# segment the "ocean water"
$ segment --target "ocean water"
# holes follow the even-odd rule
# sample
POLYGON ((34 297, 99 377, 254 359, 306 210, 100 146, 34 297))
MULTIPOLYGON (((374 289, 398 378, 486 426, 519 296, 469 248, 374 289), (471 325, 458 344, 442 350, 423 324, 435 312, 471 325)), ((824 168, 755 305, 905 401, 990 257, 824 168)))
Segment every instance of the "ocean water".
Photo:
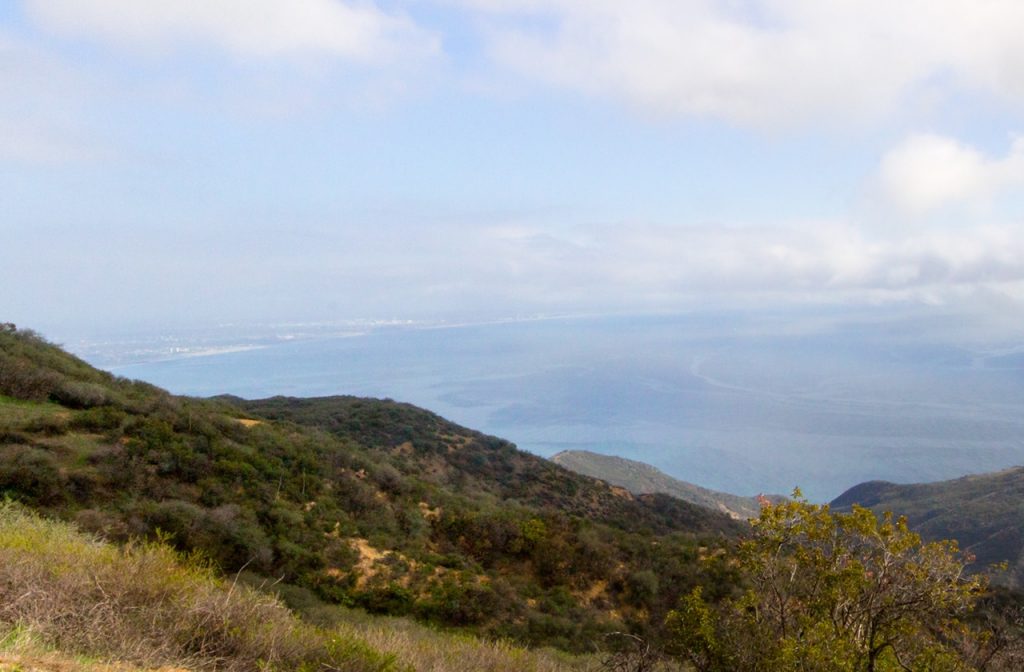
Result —
POLYGON ((1024 463, 1024 357, 1012 349, 986 349, 921 338, 922 325, 777 318, 755 321, 737 315, 705 315, 545 320, 444 328, 391 328, 349 337, 301 340, 244 351, 133 364, 112 368, 116 374, 151 382, 177 393, 201 396, 229 393, 250 398, 278 395, 311 396, 342 394, 392 398, 425 407, 461 424, 509 439, 524 449, 546 456, 564 449, 586 449, 646 461, 679 478, 736 494, 787 493, 798 485, 809 498, 824 502, 865 479, 917 482, 950 478, 1024 463))

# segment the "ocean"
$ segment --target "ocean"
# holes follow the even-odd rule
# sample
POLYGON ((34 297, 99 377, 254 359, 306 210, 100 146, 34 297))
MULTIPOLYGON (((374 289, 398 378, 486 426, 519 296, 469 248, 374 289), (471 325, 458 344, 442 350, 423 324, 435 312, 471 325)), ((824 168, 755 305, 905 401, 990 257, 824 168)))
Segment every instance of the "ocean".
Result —
POLYGON ((826 501, 861 481, 879 479, 906 483, 945 479, 1024 463, 1024 353, 1003 343, 999 348, 924 338, 929 325, 914 322, 852 321, 794 315, 755 319, 736 314, 570 318, 428 328, 388 327, 342 337, 294 339, 262 347, 109 367, 118 375, 145 380, 180 394, 207 396, 228 393, 244 397, 350 395, 390 398, 422 406, 460 424, 511 440, 523 449, 545 456, 566 449, 585 449, 648 462, 680 479, 736 494, 787 493, 797 486, 813 501, 826 501))

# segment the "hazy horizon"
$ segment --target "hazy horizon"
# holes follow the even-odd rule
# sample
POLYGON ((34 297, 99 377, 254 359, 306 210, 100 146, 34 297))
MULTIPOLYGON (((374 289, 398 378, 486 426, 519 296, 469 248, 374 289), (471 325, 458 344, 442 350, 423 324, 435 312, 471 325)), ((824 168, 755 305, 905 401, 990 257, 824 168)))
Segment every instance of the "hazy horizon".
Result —
POLYGON ((368 324, 348 331, 275 329, 248 335, 220 330, 157 340, 99 341, 79 353, 119 375, 146 380, 178 393, 205 396, 228 393, 245 397, 354 395, 390 398, 419 405, 466 426, 511 440, 522 448, 547 457, 562 449, 588 449, 651 463, 678 478, 735 494, 787 493, 797 485, 812 499, 828 500, 863 480, 918 482, 944 479, 1024 464, 1024 423, 1018 411, 1024 400, 1024 340, 989 342, 953 336, 944 316, 928 313, 899 318, 874 310, 853 319, 847 314, 708 311, 684 314, 553 318, 457 325, 368 324))

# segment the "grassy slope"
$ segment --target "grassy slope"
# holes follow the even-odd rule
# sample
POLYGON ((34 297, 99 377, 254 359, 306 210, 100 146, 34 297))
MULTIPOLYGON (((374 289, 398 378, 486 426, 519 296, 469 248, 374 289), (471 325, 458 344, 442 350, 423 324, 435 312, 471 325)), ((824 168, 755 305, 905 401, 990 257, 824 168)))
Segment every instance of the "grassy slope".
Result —
POLYGON ((577 475, 519 451, 506 442, 452 425, 425 411, 394 402, 346 398, 250 401, 181 399, 144 383, 115 379, 29 334, 0 329, 0 402, 0 491, 111 539, 152 538, 159 529, 180 551, 200 550, 225 572, 241 569, 298 586, 320 599, 533 643, 584 651, 605 632, 625 627, 656 636, 662 614, 696 583, 710 595, 730 590, 731 578, 701 572, 697 556, 743 529, 725 517, 663 496, 623 497, 601 482, 577 475))
POLYGON ((863 483, 848 490, 831 503, 836 507, 845 508, 855 503, 880 511, 892 511, 906 516, 913 529, 929 540, 955 538, 963 548, 976 556, 975 568, 983 570, 998 562, 1009 562, 1009 568, 1004 582, 1016 586, 1024 585, 1024 468, 1014 468, 995 473, 967 476, 954 480, 932 483, 904 485, 878 481, 863 483))
POLYGON ((674 478, 648 464, 615 456, 609 456, 581 450, 559 452, 551 458, 553 462, 580 474, 603 480, 611 484, 625 488, 631 492, 644 494, 663 493, 712 510, 717 510, 739 519, 757 518, 761 509, 756 497, 744 497, 712 490, 674 478))

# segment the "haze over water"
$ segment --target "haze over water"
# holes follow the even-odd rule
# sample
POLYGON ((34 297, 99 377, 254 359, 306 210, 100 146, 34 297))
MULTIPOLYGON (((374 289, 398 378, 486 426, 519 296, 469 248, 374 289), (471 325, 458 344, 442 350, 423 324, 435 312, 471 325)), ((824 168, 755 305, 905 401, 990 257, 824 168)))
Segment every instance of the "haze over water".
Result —
POLYGON ((1019 351, 923 340, 928 325, 916 320, 859 322, 783 317, 767 319, 722 313, 679 316, 556 319, 442 328, 388 328, 343 338, 300 340, 257 349, 118 366, 114 373, 151 382, 177 393, 204 396, 226 393, 252 398, 276 395, 313 396, 344 394, 392 398, 422 406, 466 426, 509 439, 524 449, 547 456, 564 449, 587 449, 648 462, 683 480, 740 494, 787 492, 797 485, 813 500, 829 500, 864 479, 920 482, 1003 468, 1024 462, 1024 355, 1019 351))

